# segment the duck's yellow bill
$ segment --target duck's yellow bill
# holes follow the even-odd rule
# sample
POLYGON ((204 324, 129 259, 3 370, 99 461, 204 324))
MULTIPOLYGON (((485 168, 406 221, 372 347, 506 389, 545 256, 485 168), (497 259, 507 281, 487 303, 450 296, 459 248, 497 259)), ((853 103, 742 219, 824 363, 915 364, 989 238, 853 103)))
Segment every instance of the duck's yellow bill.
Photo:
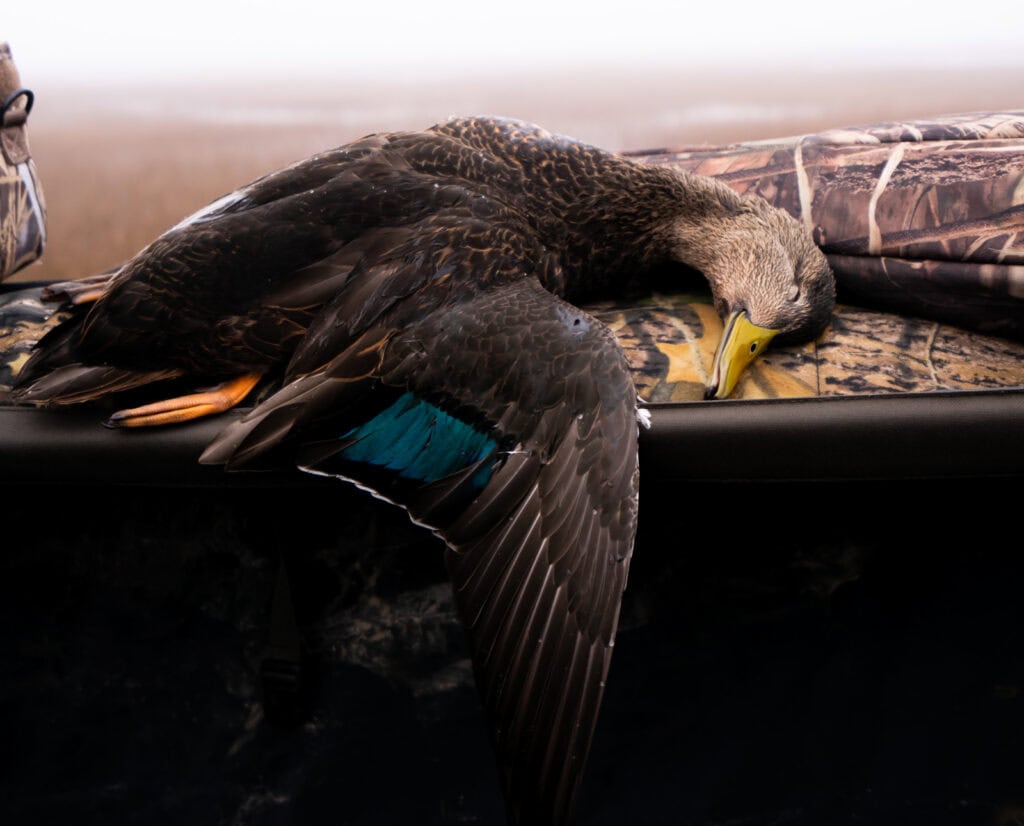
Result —
POLYGON ((705 389, 705 399, 722 399, 728 397, 735 388, 744 370, 767 346, 779 330, 759 326, 750 322, 745 311, 741 310, 731 314, 726 320, 722 336, 715 356, 711 378, 705 389))

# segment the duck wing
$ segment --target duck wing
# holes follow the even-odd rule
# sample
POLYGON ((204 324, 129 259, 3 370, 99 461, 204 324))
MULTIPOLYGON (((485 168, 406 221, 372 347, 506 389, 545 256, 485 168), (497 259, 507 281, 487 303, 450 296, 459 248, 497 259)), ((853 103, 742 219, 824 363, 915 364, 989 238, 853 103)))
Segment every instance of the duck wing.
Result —
MULTIPOLYGON (((446 561, 460 614, 468 633, 476 676, 514 822, 524 824, 562 824, 570 817, 598 714, 634 539, 637 503, 637 398, 622 351, 608 327, 545 290, 533 275, 475 290, 458 301, 443 302, 414 321, 400 311, 417 296, 393 300, 388 311, 362 321, 367 326, 330 360, 322 361, 327 324, 293 363, 293 378, 282 389, 228 428, 205 452, 203 461, 244 468, 285 445, 303 470, 347 479, 380 497, 404 506, 413 520, 433 530, 447 544, 446 561)), ((388 293, 386 279, 376 289, 388 293)))
POLYGON ((408 157, 425 144, 455 169, 457 144, 428 134, 375 134, 349 145, 319 154, 257 180, 217 200, 172 227, 95 286, 100 299, 75 308, 72 319, 42 340, 19 377, 19 396, 28 402, 71 403, 105 396, 112 388, 138 386, 171 372, 209 381, 284 365, 323 305, 339 293, 361 262, 377 262, 385 251, 410 247, 424 235, 423 221, 450 218, 446 211, 474 196, 458 179, 414 170, 408 157))

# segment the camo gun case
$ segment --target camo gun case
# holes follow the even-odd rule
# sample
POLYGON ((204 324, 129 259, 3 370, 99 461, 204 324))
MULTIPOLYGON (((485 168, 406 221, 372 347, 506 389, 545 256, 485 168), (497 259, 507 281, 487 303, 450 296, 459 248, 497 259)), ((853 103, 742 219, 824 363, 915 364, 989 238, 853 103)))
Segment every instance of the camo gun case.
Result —
POLYGON ((43 254, 46 240, 46 211, 43 192, 29 146, 27 121, 34 102, 33 92, 22 85, 9 44, 0 41, 0 281, 36 260, 43 254))
POLYGON ((717 147, 696 147, 646 154, 645 159, 720 178, 738 191, 758 195, 802 220, 826 253, 837 275, 842 298, 851 303, 935 320, 989 334, 1024 340, 1024 111, 956 114, 936 119, 836 129, 810 135, 717 147))

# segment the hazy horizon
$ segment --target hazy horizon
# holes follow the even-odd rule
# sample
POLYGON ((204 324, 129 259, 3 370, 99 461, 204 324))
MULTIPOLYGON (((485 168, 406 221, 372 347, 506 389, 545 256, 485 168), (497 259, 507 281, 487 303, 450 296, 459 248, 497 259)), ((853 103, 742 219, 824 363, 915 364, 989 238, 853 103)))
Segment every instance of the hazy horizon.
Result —
POLYGON ((154 14, 151 6, 127 0, 96 0, 90 3, 44 0, 14 4, 4 12, 0 39, 9 41, 22 71, 44 84, 73 78, 77 83, 144 82, 197 79, 235 82, 277 76, 322 78, 344 76, 393 80, 411 76, 508 75, 539 69, 552 73, 586 71, 593 67, 699 70, 711 72, 781 70, 809 75, 829 70, 876 69, 1024 67, 1018 36, 1024 29, 1024 2, 996 0, 971 17, 961 5, 953 15, 940 4, 913 4, 892 0, 861 0, 856 5, 807 0, 771 3, 736 0, 732 3, 692 4, 639 0, 626 4, 592 0, 523 0, 513 5, 490 6, 469 0, 328 6, 315 0, 294 0, 285 6, 273 0, 180 0, 154 14))

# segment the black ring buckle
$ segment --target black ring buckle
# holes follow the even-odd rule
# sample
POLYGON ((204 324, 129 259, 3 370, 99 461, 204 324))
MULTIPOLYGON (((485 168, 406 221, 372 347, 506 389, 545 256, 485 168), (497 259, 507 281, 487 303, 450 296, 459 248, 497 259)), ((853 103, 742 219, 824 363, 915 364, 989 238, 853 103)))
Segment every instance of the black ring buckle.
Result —
POLYGON ((8 125, 20 125, 24 123, 32 109, 34 102, 34 93, 29 89, 23 88, 14 91, 4 99, 0 107, 0 127, 8 125), (8 111, 18 99, 23 96, 26 98, 26 104, 21 118, 9 124, 6 123, 6 118, 8 111))

